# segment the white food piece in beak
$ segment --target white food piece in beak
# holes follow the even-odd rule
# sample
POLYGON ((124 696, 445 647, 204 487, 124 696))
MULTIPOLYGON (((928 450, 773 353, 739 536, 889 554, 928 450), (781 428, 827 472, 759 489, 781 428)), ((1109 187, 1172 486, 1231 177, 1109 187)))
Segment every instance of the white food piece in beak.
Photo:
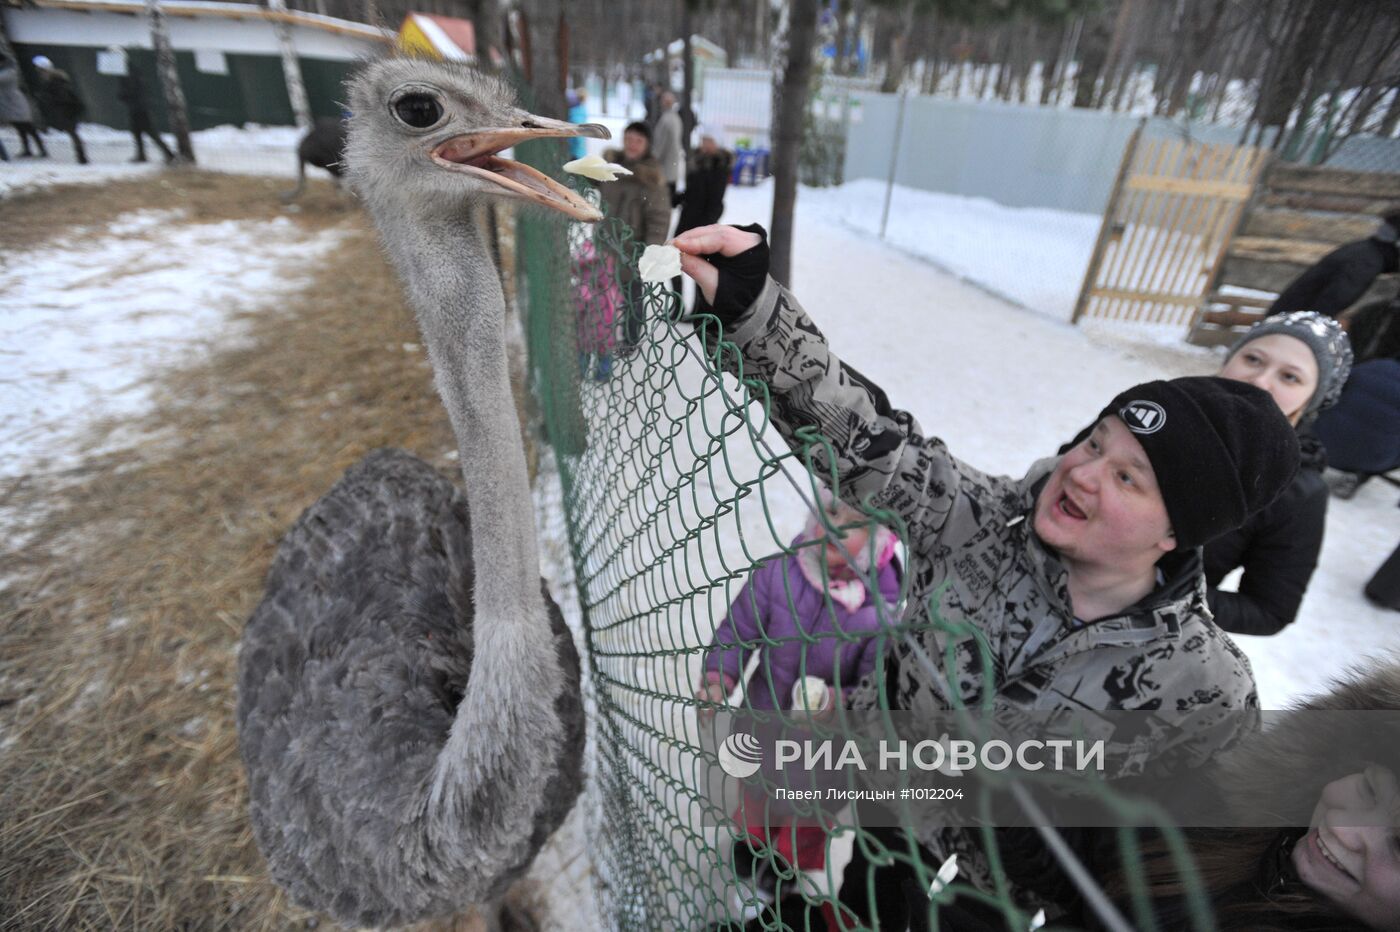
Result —
POLYGON ((597 155, 589 155, 568 162, 563 165, 564 171, 604 182, 614 181, 618 175, 630 175, 634 173, 620 164, 609 162, 597 155))
POLYGON ((639 263, 639 270, 642 281, 649 283, 663 283, 681 275, 681 253, 676 247, 669 245, 647 245, 639 263))

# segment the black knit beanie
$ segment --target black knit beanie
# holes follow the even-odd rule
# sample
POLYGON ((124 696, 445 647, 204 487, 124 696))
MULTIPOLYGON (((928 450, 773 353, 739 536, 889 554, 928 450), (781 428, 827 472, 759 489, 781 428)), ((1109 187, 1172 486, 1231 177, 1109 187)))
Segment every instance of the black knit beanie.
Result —
POLYGON ((1269 393, 1245 383, 1214 377, 1186 377, 1140 384, 1119 394, 1100 414, 1095 423, 1111 414, 1119 417, 1143 447, 1155 473, 1178 547, 1196 547, 1239 526, 1251 515, 1270 504, 1291 481, 1300 461, 1296 434, 1269 393))

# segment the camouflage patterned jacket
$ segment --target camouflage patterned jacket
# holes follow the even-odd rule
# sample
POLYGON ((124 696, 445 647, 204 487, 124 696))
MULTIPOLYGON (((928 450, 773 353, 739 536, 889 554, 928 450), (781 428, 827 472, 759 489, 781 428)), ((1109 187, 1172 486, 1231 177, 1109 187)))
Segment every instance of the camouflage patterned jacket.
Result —
POLYGON ((1085 624, 1073 619, 1065 567, 1031 530, 1036 495, 1056 463, 1054 458, 1037 461, 1022 479, 989 476, 952 457, 942 440, 926 435, 912 415, 892 407, 879 387, 838 359, 790 292, 769 278, 755 303, 726 330, 745 356, 745 376, 756 376, 770 387, 773 421, 793 448, 803 446, 795 431, 813 426, 832 442, 834 464, 820 445, 813 449, 818 470, 836 469, 842 498, 893 512, 904 526, 898 529, 909 550, 909 595, 904 620, 916 626, 910 636, 943 673, 935 679, 904 639, 892 638, 882 666, 850 696, 854 709, 875 707, 884 696, 892 710, 933 711, 951 708, 955 696, 972 708, 982 698, 982 666, 972 637, 956 643, 956 669, 943 670, 947 634, 929 625, 932 597, 946 583, 938 609, 944 620, 971 622, 989 642, 996 709, 1010 714, 1069 710, 1156 711, 1172 723, 1130 734, 1106 734, 1110 777, 1162 772, 1161 767, 1195 766, 1243 734, 1248 716, 1228 713, 1259 708, 1248 658, 1211 621, 1199 549, 1167 554, 1158 564, 1164 579, 1152 594, 1120 614, 1085 624))

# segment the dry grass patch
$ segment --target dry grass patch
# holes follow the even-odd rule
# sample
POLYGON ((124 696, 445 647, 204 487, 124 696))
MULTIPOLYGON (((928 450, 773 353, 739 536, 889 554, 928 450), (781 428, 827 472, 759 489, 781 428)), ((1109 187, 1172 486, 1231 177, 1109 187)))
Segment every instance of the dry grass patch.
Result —
POLYGON ((277 195, 293 185, 288 179, 238 175, 186 169, 168 169, 154 174, 96 184, 51 186, 0 200, 0 251, 26 249, 72 232, 75 228, 101 226, 135 210, 184 210, 184 219, 191 222, 212 222, 231 219, 269 220, 284 216, 313 231, 357 211, 352 198, 325 181, 310 180, 303 195, 292 207, 282 204, 277 195))
MULTIPOLYGON (((295 217, 309 229, 341 227, 344 243, 323 261, 304 292, 245 316, 250 342, 160 378, 157 406, 134 427, 151 439, 135 449, 89 457, 77 471, 0 484, 0 500, 35 519, 34 535, 5 561, 6 586, 0 594, 0 927, 33 928, 283 929, 313 925, 315 919, 291 907, 268 878, 250 832, 234 722, 236 647, 245 620, 257 602, 275 545, 294 519, 362 455, 379 446, 405 446, 451 473, 452 438, 423 353, 413 322, 364 216, 336 205, 334 192, 322 184, 295 217)), ((48 237, 138 208, 185 208, 187 221, 285 215, 270 195, 285 181, 170 173, 95 190, 59 189, 0 204, 0 237, 13 237, 19 220, 48 237)))

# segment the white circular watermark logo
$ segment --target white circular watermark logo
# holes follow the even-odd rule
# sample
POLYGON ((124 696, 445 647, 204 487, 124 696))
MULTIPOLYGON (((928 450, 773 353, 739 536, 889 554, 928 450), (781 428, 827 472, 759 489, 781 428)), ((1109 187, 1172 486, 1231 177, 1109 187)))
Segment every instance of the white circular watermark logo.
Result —
POLYGON ((1128 403, 1120 412, 1120 416, 1128 428, 1136 434, 1151 434, 1159 430, 1165 425, 1166 414, 1163 408, 1155 402, 1138 400, 1128 403))
POLYGON ((753 735, 742 732, 737 732, 728 736, 721 744, 718 753, 720 764, 723 770, 731 776, 740 779, 748 778, 758 771, 761 765, 762 755, 761 745, 753 735))

